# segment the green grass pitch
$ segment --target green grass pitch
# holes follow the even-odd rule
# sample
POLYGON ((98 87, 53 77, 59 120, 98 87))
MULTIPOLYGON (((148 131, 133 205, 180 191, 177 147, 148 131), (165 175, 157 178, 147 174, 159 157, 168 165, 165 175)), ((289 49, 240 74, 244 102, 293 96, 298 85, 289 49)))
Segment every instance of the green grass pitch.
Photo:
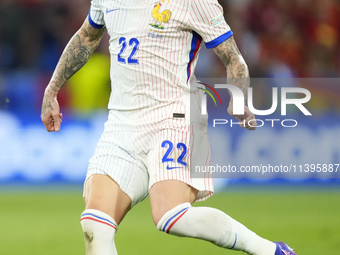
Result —
MULTIPOLYGON (((274 241, 285 241, 296 250, 299 255, 338 255, 340 251, 340 192, 336 190, 305 189, 297 191, 285 191, 261 188, 256 190, 248 189, 216 194, 205 202, 196 203, 195 206, 211 206, 222 210, 260 235, 274 241)), ((34 190, 9 191, 5 189, 0 189, 0 254, 9 255, 52 255, 85 254, 82 231, 79 223, 80 215, 84 208, 81 189, 77 188, 66 191, 34 190)), ((146 199, 129 213, 121 224, 116 235, 116 245, 120 255, 129 254, 165 255, 176 254, 239 254, 232 251, 221 249, 207 242, 186 238, 174 237, 158 231, 153 223, 150 211, 149 200, 146 199)))

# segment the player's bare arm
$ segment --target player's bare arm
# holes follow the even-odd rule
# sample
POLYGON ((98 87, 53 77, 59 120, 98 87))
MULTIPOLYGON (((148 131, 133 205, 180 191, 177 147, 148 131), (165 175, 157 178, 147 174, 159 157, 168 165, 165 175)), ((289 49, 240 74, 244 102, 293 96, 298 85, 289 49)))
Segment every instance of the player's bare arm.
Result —
POLYGON ((65 48, 49 83, 45 90, 42 106, 41 114, 41 118, 48 132, 60 130, 60 124, 62 120, 62 115, 59 111, 59 106, 57 100, 57 95, 59 91, 71 76, 84 66, 98 46, 106 29, 105 27, 98 29, 91 26, 87 17, 82 26, 71 39, 65 48))
MULTIPOLYGON (((246 125, 244 126, 249 130, 254 130, 256 125, 255 121, 250 122, 252 126, 247 125, 249 120, 255 119, 255 115, 251 113, 246 105, 247 99, 247 93, 249 85, 249 73, 247 65, 244 60, 239 50, 233 37, 229 38, 214 48, 214 51, 219 58, 225 66, 227 70, 227 79, 228 83, 236 86, 241 89, 244 95, 245 101, 245 115, 233 115, 233 103, 232 95, 230 92, 231 98, 228 109, 228 113, 233 116, 237 118, 238 120, 243 122, 245 120, 246 125)), ((243 123, 239 125, 243 127, 243 123)))

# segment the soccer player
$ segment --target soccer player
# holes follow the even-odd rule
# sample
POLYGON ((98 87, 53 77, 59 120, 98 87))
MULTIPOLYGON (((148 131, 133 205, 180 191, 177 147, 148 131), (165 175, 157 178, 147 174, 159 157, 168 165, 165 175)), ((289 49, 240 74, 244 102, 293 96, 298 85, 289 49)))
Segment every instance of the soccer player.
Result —
MULTIPOLYGON (((212 180, 208 175, 203 178, 191 178, 190 170, 194 165, 206 166, 210 164, 210 153, 207 135, 207 118, 200 113, 200 104, 203 93, 203 85, 196 80, 194 73, 199 51, 204 41, 207 48, 211 48, 226 66, 228 79, 246 94, 249 76, 247 66, 238 49, 233 38, 233 34, 223 17, 223 10, 216 0, 164 0, 160 2, 152 0, 92 0, 90 11, 81 28, 74 35, 66 47, 44 94, 41 117, 47 131, 59 131, 62 119, 57 100, 57 94, 66 81, 85 64, 98 45, 105 31, 110 35, 110 41, 112 90, 108 107, 109 113, 105 128, 94 155, 90 160, 84 188, 84 196, 86 208, 81 217, 81 224, 85 235, 86 253, 100 255, 117 254, 114 239, 118 226, 128 211, 149 194, 153 219, 158 229, 172 235, 191 237, 209 241, 221 247, 258 255, 294 255, 294 251, 283 243, 275 243, 262 238, 221 211, 211 208, 190 206, 193 202, 206 199, 213 194, 212 180)), ((245 105, 245 113, 241 116, 234 116, 246 123, 255 117, 245 105)), ((228 112, 233 114, 231 101, 228 112)), ((255 128, 246 124, 244 128, 251 129, 255 128)))

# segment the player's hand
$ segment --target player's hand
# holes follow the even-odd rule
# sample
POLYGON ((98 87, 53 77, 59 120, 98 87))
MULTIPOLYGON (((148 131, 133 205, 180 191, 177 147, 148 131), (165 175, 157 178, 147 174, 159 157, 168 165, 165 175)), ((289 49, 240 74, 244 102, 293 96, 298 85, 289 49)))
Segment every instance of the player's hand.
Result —
POLYGON ((232 103, 230 103, 227 111, 228 111, 229 114, 239 120, 239 124, 242 128, 246 128, 248 130, 255 130, 257 125, 257 121, 255 120, 255 116, 254 114, 250 112, 249 108, 246 106, 244 106, 244 115, 234 115, 233 112, 233 108, 232 103), (251 120, 252 120, 250 123, 248 122, 251 120))
POLYGON ((52 132, 54 131, 58 132, 60 130, 60 126, 62 122, 62 113, 59 112, 60 110, 56 95, 55 95, 46 89, 45 92, 42 104, 41 115, 41 119, 45 126, 48 132, 52 132))

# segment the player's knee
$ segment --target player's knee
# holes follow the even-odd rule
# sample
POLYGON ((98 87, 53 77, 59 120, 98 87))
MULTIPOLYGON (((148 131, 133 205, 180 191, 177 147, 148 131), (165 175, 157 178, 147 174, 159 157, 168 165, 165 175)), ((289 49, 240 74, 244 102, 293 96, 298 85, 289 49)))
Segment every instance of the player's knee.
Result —
POLYGON ((187 203, 183 203, 173 208, 165 213, 157 222, 157 229, 164 232, 169 233, 174 224, 184 215, 191 206, 191 205, 188 201, 187 203))
POLYGON ((158 208, 157 210, 153 210, 152 213, 152 217, 155 225, 157 226, 158 224, 166 213, 168 211, 166 210, 160 209, 158 208))

